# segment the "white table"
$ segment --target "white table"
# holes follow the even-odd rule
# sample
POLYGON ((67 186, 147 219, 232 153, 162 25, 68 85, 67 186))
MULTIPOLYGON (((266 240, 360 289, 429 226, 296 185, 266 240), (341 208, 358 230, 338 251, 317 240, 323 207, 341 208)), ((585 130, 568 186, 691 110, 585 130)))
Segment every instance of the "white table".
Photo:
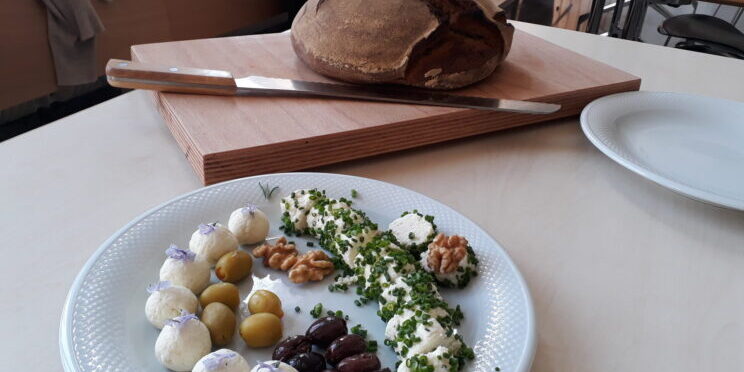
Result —
MULTIPOLYGON (((582 136, 577 118, 322 168, 320 170, 371 177, 411 188, 443 201, 477 222, 503 244, 522 271, 532 291, 538 321, 539 343, 533 370, 541 372, 680 371, 744 371, 744 213, 714 207, 682 197, 636 176, 602 155, 582 136)), ((0 371, 61 371, 57 341, 60 312, 67 292, 77 272, 102 241, 138 214, 175 196, 201 186, 145 93, 135 91, 0 144, 0 284, 0 371)), ((744 63, 735 60, 520 23, 519 28, 643 77, 643 90, 685 91, 744 101, 744 63)))

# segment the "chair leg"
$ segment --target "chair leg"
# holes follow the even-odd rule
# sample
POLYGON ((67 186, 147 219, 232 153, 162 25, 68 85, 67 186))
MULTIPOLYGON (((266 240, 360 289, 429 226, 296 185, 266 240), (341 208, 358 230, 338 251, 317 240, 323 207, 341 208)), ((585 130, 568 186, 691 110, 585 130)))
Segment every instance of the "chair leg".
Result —
POLYGON ((744 14, 744 8, 742 8, 740 7, 732 20, 732 23, 735 27, 742 15, 743 12, 744 14))
POLYGON ((668 46, 669 43, 671 39, 671 36, 668 36, 666 39, 665 44, 664 42, 664 46, 668 46))
POLYGON ((722 5, 723 4, 718 4, 712 15, 714 17, 716 16, 722 5))

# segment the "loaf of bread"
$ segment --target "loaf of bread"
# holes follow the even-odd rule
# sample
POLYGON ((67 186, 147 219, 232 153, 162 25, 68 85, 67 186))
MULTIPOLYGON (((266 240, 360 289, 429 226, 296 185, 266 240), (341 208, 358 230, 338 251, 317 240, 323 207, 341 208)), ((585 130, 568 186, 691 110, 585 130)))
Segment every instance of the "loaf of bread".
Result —
POLYGON ((316 72, 333 78, 356 83, 392 83, 439 89, 451 89, 465 86, 488 77, 506 57, 511 45, 514 29, 506 20, 504 13, 498 6, 502 0, 308 0, 293 22, 291 36, 294 49, 299 58, 316 72))

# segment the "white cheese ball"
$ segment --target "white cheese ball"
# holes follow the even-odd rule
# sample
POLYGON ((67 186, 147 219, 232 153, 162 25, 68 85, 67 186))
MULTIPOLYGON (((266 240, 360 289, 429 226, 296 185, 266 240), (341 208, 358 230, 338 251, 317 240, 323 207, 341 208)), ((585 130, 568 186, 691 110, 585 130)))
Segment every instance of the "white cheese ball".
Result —
MULTIPOLYGON (((429 366, 433 367, 432 372, 450 372, 450 362, 449 358, 445 357, 445 354, 448 353, 452 354, 448 348, 443 346, 439 346, 433 351, 422 355, 426 357, 429 366)), ((408 367, 407 362, 410 357, 402 361, 397 370, 397 372, 411 372, 411 369, 408 367)))
POLYGON ((187 288, 197 295, 201 293, 209 284, 211 274, 209 265, 206 261, 173 259, 169 257, 165 261, 160 270, 160 281, 169 281, 174 285, 182 286, 187 288))
POLYGON ((307 216, 317 201, 312 199, 309 190, 305 189, 301 189, 293 192, 289 195, 281 200, 280 204, 282 213, 287 213, 295 229, 299 231, 303 231, 308 227, 307 220, 307 216))
POLYGON ((197 255, 196 259, 209 262, 210 266, 214 266, 221 256, 238 249, 238 240, 228 228, 218 223, 211 225, 206 225, 202 224, 192 235, 189 244, 189 249, 197 255))
POLYGON ((172 285, 169 287, 153 291, 148 298, 146 302, 145 311, 146 316, 149 322, 158 329, 162 329, 167 320, 174 318, 180 315, 182 310, 191 313, 195 313, 198 308, 199 302, 196 296, 188 289, 182 286, 176 285, 172 285))
POLYGON ((470 259, 470 251, 459 261, 457 269, 448 273, 443 273, 435 272, 429 265, 428 260, 428 256, 430 249, 422 253, 420 262, 423 268, 428 272, 433 274, 438 282, 448 287, 456 287, 461 288, 468 284, 466 279, 464 280, 466 276, 472 277, 473 273, 477 273, 477 267, 470 259))
POLYGON ((228 225, 229 230, 236 237, 239 244, 254 244, 263 241, 266 237, 269 231, 269 220, 265 213, 259 209, 252 206, 241 208, 234 210, 229 218, 228 225))
POLYGON ((272 360, 264 362, 255 365, 251 371, 252 372, 273 372, 277 369, 284 372, 299 372, 295 368, 283 362, 279 361, 272 360))
MULTIPOLYGON (((423 320, 415 315, 413 311, 406 309, 401 314, 397 314, 391 318, 386 327, 385 335, 388 340, 399 341, 398 336, 398 332, 401 325, 408 319, 414 318, 417 323, 414 335, 421 340, 414 343, 408 348, 407 356, 427 353, 434 350, 439 346, 446 346, 453 350, 460 349, 461 343, 455 338, 458 330, 454 330, 451 336, 447 336, 447 330, 436 319, 430 318, 427 325, 423 324, 423 320)), ((403 344, 399 342, 394 348, 396 352, 400 355, 403 344)))
POLYGON ((436 232, 432 223, 428 221, 424 217, 414 213, 409 213, 391 222, 388 228, 398 241, 402 245, 406 247, 419 246, 428 242, 434 237, 436 232))
POLYGON ((197 319, 189 319, 180 324, 173 324, 169 323, 163 328, 158 337, 155 344, 155 355, 157 359, 162 365, 171 370, 179 372, 184 371, 190 371, 201 358, 209 353, 211 348, 211 341, 209 332, 207 328, 202 322, 197 319))
POLYGON ((220 349, 205 356, 199 360, 193 368, 191 372, 249 372, 251 368, 247 361, 240 354, 228 349, 220 349))

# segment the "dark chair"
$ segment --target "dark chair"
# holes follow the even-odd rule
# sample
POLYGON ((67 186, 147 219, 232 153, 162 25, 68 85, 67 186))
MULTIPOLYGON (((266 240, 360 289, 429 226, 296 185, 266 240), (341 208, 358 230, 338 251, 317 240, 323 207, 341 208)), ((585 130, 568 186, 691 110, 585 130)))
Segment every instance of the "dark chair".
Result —
POLYGON ((727 56, 744 59, 744 34, 735 27, 744 9, 739 9, 731 23, 711 15, 689 14, 676 16, 666 19, 658 29, 660 33, 667 36, 666 46, 673 37, 685 39, 678 43, 674 46, 683 49, 701 51, 706 53, 727 56))

